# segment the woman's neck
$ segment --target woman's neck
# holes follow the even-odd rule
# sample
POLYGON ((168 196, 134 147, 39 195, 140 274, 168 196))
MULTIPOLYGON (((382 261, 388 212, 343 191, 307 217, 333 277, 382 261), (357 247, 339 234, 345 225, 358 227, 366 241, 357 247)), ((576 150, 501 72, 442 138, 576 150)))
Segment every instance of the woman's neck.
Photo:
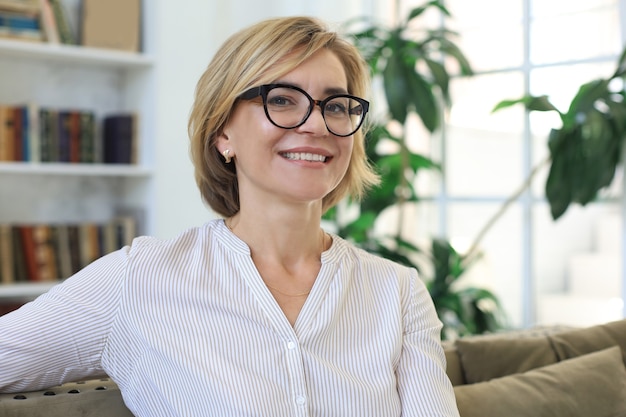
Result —
POLYGON ((258 210, 246 210, 243 206, 239 213, 226 220, 227 227, 248 245, 254 258, 275 262, 286 265, 302 262, 303 260, 320 259, 321 253, 330 247, 330 237, 320 228, 321 212, 317 210, 285 210, 273 209, 268 211, 258 210))

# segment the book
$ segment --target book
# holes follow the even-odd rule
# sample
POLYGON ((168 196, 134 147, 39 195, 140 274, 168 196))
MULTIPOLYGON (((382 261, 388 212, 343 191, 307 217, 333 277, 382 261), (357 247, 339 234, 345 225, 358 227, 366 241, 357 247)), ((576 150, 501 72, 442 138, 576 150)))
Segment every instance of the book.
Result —
POLYGON ((56 161, 65 163, 70 162, 71 144, 70 146, 71 136, 71 111, 58 111, 57 116, 57 122, 56 126, 57 130, 57 154, 56 161))
POLYGON ((52 155, 51 151, 52 141, 52 120, 53 116, 51 111, 47 108, 40 108, 38 112, 39 114, 39 162, 52 162, 52 155))
POLYGON ((6 11, 10 11, 20 13, 37 13, 40 9, 39 5, 38 0, 0 0, 0 10, 6 11))
POLYGON ((70 254, 71 268, 73 274, 79 271, 82 267, 81 263, 80 242, 80 233, 78 224, 71 224, 67 226, 68 232, 68 237, 70 254))
POLYGON ((59 162, 60 150, 59 138, 60 138, 60 126, 59 109, 53 108, 48 110, 49 134, 48 139, 49 146, 48 150, 49 156, 49 162, 59 162))
POLYGON ((140 51, 141 10, 141 0, 83 0, 81 14, 81 42, 83 46, 112 49, 130 52, 136 52, 140 51))
POLYGON ((24 115, 21 107, 17 106, 12 107, 14 124, 13 129, 14 146, 13 159, 15 161, 25 161, 25 155, 28 151, 27 147, 28 143, 24 139, 25 134, 24 130, 25 128, 25 124, 23 119, 24 115))
POLYGON ((103 163, 126 164, 136 163, 136 145, 137 137, 136 114, 118 114, 106 116, 104 120, 103 135, 103 163))
POLYGON ((119 249, 125 246, 131 245, 132 241, 137 235, 137 223, 135 219, 131 216, 119 216, 113 220, 115 227, 117 231, 117 245, 119 249))
POLYGON ((79 132, 80 142, 79 146, 80 152, 80 162, 85 163, 92 163, 97 162, 96 151, 96 133, 95 114, 90 111, 81 111, 79 117, 79 132))
POLYGON ((15 114, 12 106, 4 105, 0 105, 0 161, 15 161, 15 114))
POLYGON ((60 44, 60 38, 57 26, 55 15, 51 5, 50 0, 40 0, 39 2, 41 27, 42 27, 45 37, 46 41, 53 44, 60 44))
POLYGON ((73 30, 71 26, 67 11, 63 5, 61 0, 49 0, 53 13, 56 23, 60 41, 64 44, 77 44, 75 32, 73 30))
POLYGON ((88 265, 98 258, 100 257, 100 248, 98 230, 98 225, 91 222, 82 223, 78 226, 79 234, 79 242, 80 264, 82 268, 88 265))
POLYGON ((58 269, 58 277, 62 279, 70 277, 74 272, 72 269, 72 263, 70 245, 69 226, 65 224, 57 224, 51 227, 53 237, 58 269))
POLYGON ((35 257, 37 261, 37 279, 40 281, 54 281, 58 279, 57 263, 53 237, 52 238, 51 226, 47 224, 37 224, 32 226, 32 236, 35 248, 35 257))
POLYGON ((40 162, 40 143, 39 120, 39 110, 37 105, 33 103, 21 105, 22 117, 22 133, 24 161, 36 162, 40 162))
POLYGON ((22 240, 20 231, 18 226, 12 225, 13 252, 14 260, 13 264, 14 274, 14 278, 15 282, 23 282, 28 280, 28 274, 26 264, 26 260, 23 248, 22 240))
POLYGON ((30 1, 18 1, 0 0, 0 37, 15 39, 39 41, 43 40, 43 33, 40 26, 40 10, 38 4, 30 1))
POLYGON ((0 224, 0 283, 5 284, 15 283, 13 246, 13 227, 9 224, 0 224))
POLYGON ((76 110, 69 111, 68 122, 69 148, 69 162, 74 163, 81 162, 81 154, 80 147, 81 143, 80 126, 80 116, 81 112, 76 110))
POLYGON ((34 238, 32 225, 25 225, 27 224, 18 226, 18 231, 20 234, 22 248, 21 249, 24 255, 24 259, 26 268, 27 278, 28 281, 40 281, 39 270, 35 240, 34 238))

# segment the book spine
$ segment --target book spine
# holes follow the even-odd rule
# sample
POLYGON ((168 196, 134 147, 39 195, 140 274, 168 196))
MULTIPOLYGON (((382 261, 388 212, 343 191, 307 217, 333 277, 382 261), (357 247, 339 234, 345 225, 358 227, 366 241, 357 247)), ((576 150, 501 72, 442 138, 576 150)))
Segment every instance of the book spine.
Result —
POLYGON ((78 272, 81 268, 80 240, 80 231, 79 233, 80 226, 76 224, 68 225, 68 236, 72 274, 78 272))
POLYGON ((74 163, 81 162, 81 152, 80 147, 81 143, 80 122, 80 116, 81 112, 77 111, 71 111, 69 115, 69 162, 74 163))
POLYGON ((63 162, 65 163, 70 162, 71 158, 71 144, 70 146, 71 138, 71 111, 59 111, 57 114, 57 145, 58 153, 56 159, 57 162, 63 162))
POLYGON ((27 275, 28 281, 39 281, 39 268, 35 241, 33 233, 33 227, 30 225, 19 226, 19 232, 21 236, 22 250, 24 254, 27 275))
POLYGON ((24 116, 25 128, 25 140, 27 143, 27 150, 28 148, 27 157, 27 161, 34 162, 41 162, 40 153, 40 142, 39 119, 39 110, 36 104, 31 103, 24 106, 25 118, 24 116))
POLYGON ((54 12, 51 5, 50 0, 40 0, 40 18, 45 35, 46 39, 49 43, 58 44, 60 43, 60 39, 58 31, 57 24, 54 12))
POLYGON ((41 108, 39 111, 39 135, 40 139, 39 148, 40 162, 52 162, 51 146, 52 126, 52 120, 51 122, 52 115, 50 110, 46 108, 41 108))
POLYGON ((56 21, 60 40, 64 44, 76 44, 76 38, 70 26, 68 17, 65 9, 61 1, 62 0, 49 0, 52 8, 54 17, 56 21))
POLYGON ((126 215, 117 217, 107 222, 87 222, 72 224, 0 224, 0 285, 16 282, 53 281, 67 278, 97 259, 126 245, 130 245, 137 232, 137 223, 135 217, 126 215))
POLYGON ((11 106, 4 105, 0 105, 0 161, 13 161, 15 153, 14 124, 14 114, 11 106))
POLYGON ((122 115, 114 115, 105 117, 104 122, 103 146, 104 162, 116 164, 130 164, 133 160, 133 153, 135 134, 134 124, 135 120, 133 114, 126 114, 122 115))
POLYGON ((69 278, 73 273, 71 255, 70 251, 69 230, 68 225, 62 224, 58 224, 53 227, 53 237, 55 240, 55 252, 57 260, 59 278, 69 278))
POLYGON ((25 161, 25 150, 24 148, 25 142, 23 138, 24 136, 24 125, 22 107, 14 107, 12 108, 14 120, 14 150, 13 161, 25 161))
POLYGON ((79 129, 80 135, 80 161, 84 163, 92 163, 97 162, 96 153, 96 133, 95 116, 94 112, 84 111, 80 113, 80 125, 79 129))
POLYGON ((0 283, 5 284, 15 283, 13 246, 13 229, 11 225, 7 224, 0 224, 0 283))
POLYGON ((37 276, 39 281, 53 281, 58 279, 58 276, 54 244, 51 231, 51 226, 47 224, 39 224, 32 226, 32 231, 35 248, 35 256, 37 260, 38 271, 37 276))
POLYGON ((0 9, 0 37, 15 39, 38 41, 43 41, 43 33, 40 26, 39 19, 39 12, 37 8, 35 11, 10 11, 5 8, 0 9))
POLYGON ((14 262, 14 278, 16 282, 23 282, 28 280, 28 275, 25 256, 23 246, 21 234, 19 226, 13 225, 12 228, 13 248, 14 262))

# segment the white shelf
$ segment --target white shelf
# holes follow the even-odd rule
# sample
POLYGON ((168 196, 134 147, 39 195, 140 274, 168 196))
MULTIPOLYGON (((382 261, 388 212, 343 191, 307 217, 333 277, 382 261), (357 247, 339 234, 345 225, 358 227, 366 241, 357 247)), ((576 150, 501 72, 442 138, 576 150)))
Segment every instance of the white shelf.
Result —
MULTIPOLYGON (((52 108, 90 109, 100 118, 111 113, 133 111, 140 115, 142 121, 138 134, 140 141, 137 151, 141 165, 115 164, 18 162, 0 161, 0 223, 36 223, 102 221, 116 215, 118 211, 141 213, 146 233, 150 233, 152 211, 153 173, 150 160, 152 141, 155 100, 153 82, 155 75, 156 58, 146 53, 137 53, 70 45, 26 41, 0 38, 0 104, 32 103, 52 108)), ((41 282, 21 281, 9 284, 0 284, 0 300, 32 299, 47 291, 59 282, 41 282)), ((143 2, 142 37, 145 49, 150 51, 153 30, 146 29, 155 19, 147 19, 146 10, 156 7, 150 2, 143 2)))
POLYGON ((61 282, 59 281, 55 281, 51 282, 43 282, 39 283, 31 282, 26 283, 6 284, 0 285, 0 300, 21 299, 28 298, 26 299, 34 298, 46 292, 55 285, 61 282))
POLYGON ((91 65, 107 66, 125 68, 147 68, 153 65, 153 58, 144 54, 70 45, 57 44, 53 44, 42 42, 33 42, 5 39, 0 39, 0 55, 11 56, 22 58, 33 59, 68 62, 91 65))
POLYGON ((9 162, 8 162, 0 162, 0 174, 39 175, 57 175, 80 176, 96 176, 100 177, 104 176, 115 177, 150 177, 152 173, 151 169, 134 165, 110 164, 50 163, 9 162))

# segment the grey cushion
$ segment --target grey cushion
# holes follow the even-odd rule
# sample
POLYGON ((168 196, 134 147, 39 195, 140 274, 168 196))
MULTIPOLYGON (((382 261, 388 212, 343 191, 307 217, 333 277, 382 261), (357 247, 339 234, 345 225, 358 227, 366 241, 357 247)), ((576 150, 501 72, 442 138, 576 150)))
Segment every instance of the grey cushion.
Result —
POLYGON ((70 383, 44 390, 17 394, 0 394, 0 417, 133 417, 133 415, 125 406, 119 389, 115 383, 108 379, 101 379, 82 382, 70 383))
POLYGON ((480 338, 460 339, 456 341, 456 347, 461 360, 465 381, 469 384, 486 381, 491 379, 522 372, 548 365, 557 362, 557 358, 548 339, 544 336, 514 339, 504 338, 480 338))
POLYGON ((573 330, 549 336, 548 337, 559 360, 568 359, 607 348, 613 346, 620 346, 624 363, 626 364, 626 320, 619 320, 603 324, 581 329, 573 330))
POLYGON ((526 372, 495 379, 485 382, 470 385, 458 386, 454 389, 461 417, 626 417, 626 369, 622 363, 621 352, 617 346, 526 372))

